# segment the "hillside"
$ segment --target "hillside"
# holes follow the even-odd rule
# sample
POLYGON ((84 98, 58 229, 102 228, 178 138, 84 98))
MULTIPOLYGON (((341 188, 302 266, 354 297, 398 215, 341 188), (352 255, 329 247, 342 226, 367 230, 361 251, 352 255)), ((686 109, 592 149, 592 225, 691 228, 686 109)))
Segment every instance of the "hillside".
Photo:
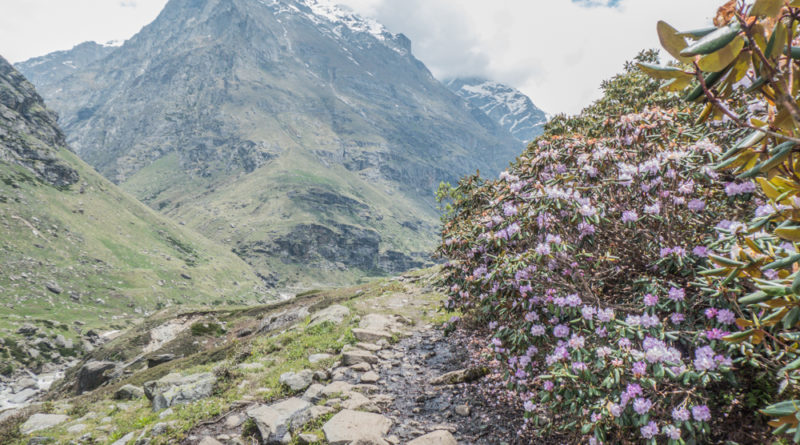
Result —
POLYGON ((59 115, 74 151, 108 178, 155 209, 228 246, 275 284, 308 287, 318 283, 352 282, 364 276, 388 274, 429 263, 439 219, 433 198, 437 185, 473 171, 500 172, 522 145, 491 119, 476 116, 467 104, 436 80, 412 52, 408 38, 319 0, 170 0, 158 18, 117 49, 63 77, 47 75, 49 65, 39 59, 19 64, 21 71, 42 82, 36 86, 59 115))
POLYGON ((38 373, 44 363, 60 363, 63 358, 81 353, 84 347, 84 334, 91 330, 123 329, 134 319, 175 304, 254 301, 266 298, 262 283, 246 264, 226 249, 167 219, 140 203, 94 171, 68 149, 54 114, 46 108, 31 84, 6 61, 0 57, 0 272, 0 340, 0 358, 3 374, 10 375, 21 362, 38 373))
POLYGON ((445 81, 445 85, 452 91, 464 99, 475 110, 477 115, 484 114, 501 126, 519 141, 527 144, 543 133, 544 127, 548 119, 546 113, 534 105, 531 99, 517 89, 501 83, 480 78, 456 78, 445 81))

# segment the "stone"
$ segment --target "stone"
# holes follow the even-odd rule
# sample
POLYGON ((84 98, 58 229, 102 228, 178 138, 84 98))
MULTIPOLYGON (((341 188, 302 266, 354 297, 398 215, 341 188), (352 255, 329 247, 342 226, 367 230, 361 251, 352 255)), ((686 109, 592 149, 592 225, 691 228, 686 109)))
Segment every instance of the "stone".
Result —
POLYGON ((169 362, 175 360, 176 356, 173 354, 160 354, 147 359, 147 364, 148 368, 152 368, 161 364, 169 362))
POLYGON ((382 347, 372 343, 362 342, 356 343, 356 347, 371 352, 376 352, 381 351, 382 347))
POLYGON ((349 383, 342 381, 336 381, 329 384, 322 389, 322 394, 327 397, 339 394, 343 394, 352 391, 353 385, 349 383))
POLYGON ((73 341, 70 339, 66 339, 63 335, 59 334, 58 334, 55 339, 54 341, 56 345, 60 348, 65 349, 73 349, 74 345, 73 341))
POLYGON ((297 398, 291 398, 284 401, 268 406, 262 405, 247 411, 247 415, 255 422, 266 444, 272 444, 281 443, 289 432, 289 427, 299 428, 308 420, 305 414, 312 405, 307 401, 297 398))
POLYGON ((372 368, 370 364, 362 362, 352 366, 349 368, 351 369, 358 372, 363 372, 370 371, 372 368))
POLYGON ((71 426, 67 428, 67 432, 68 432, 72 434, 79 434, 86 430, 88 426, 88 425, 80 423, 71 426))
POLYGON ((354 365, 360 363, 365 363, 374 364, 378 362, 378 358, 374 355, 366 351, 354 350, 343 352, 342 361, 343 366, 349 366, 354 365))
POLYGON ((47 290, 54 294, 58 295, 64 292, 63 291, 63 290, 57 283, 53 282, 48 282, 46 285, 47 290))
POLYGON ((487 375, 489 371, 484 367, 476 367, 474 368, 464 369, 447 373, 441 376, 431 379, 429 383, 432 385, 439 385, 465 383, 477 380, 487 375))
POLYGON ((308 416, 309 420, 314 420, 331 413, 337 410, 333 409, 335 408, 324 406, 312 406, 308 411, 308 416))
POLYGON ((298 436, 298 442, 301 444, 306 445, 316 443, 320 441, 320 440, 316 434, 308 433, 303 433, 298 436))
POLYGON ((117 390, 114 394, 114 399, 119 400, 136 400, 141 399, 144 395, 144 391, 142 388, 132 385, 126 384, 117 390))
POLYGON ((27 336, 31 336, 37 333, 39 328, 34 325, 27 323, 22 326, 15 332, 18 334, 27 336))
POLYGON ((12 390, 15 394, 25 389, 37 389, 38 387, 37 381, 29 377, 24 377, 17 380, 13 385, 12 390))
POLYGON ((309 315, 309 310, 305 307, 296 308, 288 309, 277 314, 271 314, 266 316, 262 321, 257 332, 266 333, 280 329, 283 329, 297 323, 309 315))
POLYGON ((378 414, 355 411, 346 409, 341 411, 323 425, 323 430, 326 439, 330 445, 347 445, 353 443, 362 443, 387 444, 383 437, 391 428, 392 422, 389 418, 378 414))
POLYGON ((183 377, 178 374, 170 374, 156 381, 152 381, 144 383, 144 391, 147 398, 152 401, 153 411, 159 411, 175 405, 190 403, 210 396, 216 383, 216 377, 210 373, 201 373, 183 377))
POLYGON ((110 376, 106 372, 113 369, 117 366, 115 363, 107 361, 90 361, 82 366, 78 372, 77 377, 77 394, 79 395, 87 391, 90 391, 96 389, 110 379, 110 376))
POLYGON ((329 322, 337 325, 342 323, 344 319, 350 315, 350 311, 347 307, 339 305, 332 305, 313 314, 308 327, 313 327, 326 322, 329 322))
POLYGON ((32 388, 26 388, 10 397, 9 397, 8 401, 15 404, 22 404, 32 399, 36 395, 38 391, 32 388))
POLYGON ((449 431, 439 430, 425 435, 408 442, 408 445, 457 445, 457 441, 449 431))
POLYGON ((387 341, 392 339, 393 335, 392 333, 385 331, 374 330, 358 328, 353 328, 352 332, 356 339, 362 342, 376 342, 382 339, 387 341))
POLYGON ((341 403, 342 408, 352 410, 359 410, 373 412, 378 412, 379 410, 375 404, 365 396, 361 393, 352 391, 344 394, 347 399, 341 403))
POLYGON ((199 445, 223 445, 221 442, 214 438, 209 436, 205 436, 198 444, 199 445))
POLYGON ((242 416, 235 414, 233 414, 226 418, 225 422, 225 426, 230 429, 231 429, 235 428, 239 426, 244 422, 244 418, 242 416))
POLYGON ((289 387, 294 392, 305 390, 312 383, 314 374, 312 370, 303 370, 297 373, 291 372, 284 373, 280 376, 279 381, 282 385, 289 387))
POLYGON ((316 381, 322 381, 327 380, 330 378, 330 374, 325 370, 318 370, 314 372, 313 379, 316 381))
POLYGON ((365 373, 361 376, 360 381, 364 383, 375 383, 379 381, 380 380, 380 376, 376 373, 374 371, 370 371, 365 373))
POLYGON ((112 445, 127 445, 130 441, 134 439, 135 435, 135 433, 133 432, 129 432, 129 433, 125 435, 121 438, 113 443, 112 445))
POLYGON ((56 414, 44 414, 38 413, 33 415, 24 423, 20 427, 20 432, 25 435, 28 435, 34 432, 42 430, 56 426, 68 420, 68 416, 56 414))
POLYGON ((463 417, 467 417, 469 416, 471 411, 468 405, 456 405, 455 408, 455 413, 463 417))
POLYGON ((325 388, 322 384, 311 384, 305 392, 302 397, 305 400, 315 403, 322 399, 323 393, 325 388))
POLYGON ((322 361, 329 359, 333 357, 331 354, 324 353, 320 353, 318 354, 313 354, 308 357, 308 359, 311 364, 315 364, 322 361))
POLYGON ((169 427, 168 423, 161 422, 154 424, 151 430, 151 435, 156 436, 162 435, 166 433, 169 427))

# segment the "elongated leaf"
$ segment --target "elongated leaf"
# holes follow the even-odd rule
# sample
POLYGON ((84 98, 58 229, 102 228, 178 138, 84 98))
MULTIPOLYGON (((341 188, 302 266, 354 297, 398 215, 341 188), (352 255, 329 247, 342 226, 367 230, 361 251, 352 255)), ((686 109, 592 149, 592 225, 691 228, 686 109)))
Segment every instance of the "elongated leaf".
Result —
POLYGON ((638 63, 637 66, 644 72, 651 77, 662 80, 683 79, 690 81, 694 78, 694 76, 679 69, 674 67, 664 67, 657 65, 645 63, 638 63))
POLYGON ((692 45, 681 51, 680 55, 686 57, 698 55, 703 55, 712 53, 724 47, 734 40, 741 30, 741 28, 738 22, 734 22, 707 35, 692 45))
POLYGON ((680 36, 677 30, 667 23, 663 21, 659 21, 657 24, 657 32, 662 46, 667 52, 678 60, 685 63, 691 62, 691 57, 682 56, 680 52, 688 46, 686 40, 680 36))
POLYGON ((717 27, 709 27, 681 32, 676 35, 682 37, 687 37, 695 39, 699 39, 717 30, 717 27))
POLYGON ((760 411, 764 414, 770 416, 787 416, 793 414, 800 409, 800 401, 795 400, 785 401, 770 406, 760 411))
POLYGON ((741 36, 735 36, 735 38, 726 46, 716 51, 701 58, 698 62, 698 66, 704 71, 710 71, 715 72, 723 69, 737 59, 743 48, 746 40, 741 36))
POLYGON ((751 9, 749 15, 757 17, 773 17, 779 13, 784 4, 784 0, 757 0, 751 9))
POLYGON ((788 36, 788 32, 786 27, 780 20, 776 25, 771 35, 764 54, 769 58, 776 57, 782 53, 788 36))
MULTIPOLYGON (((782 238, 795 242, 800 242, 800 226, 794 226, 796 227, 780 228, 775 229, 774 234, 782 238)), ((800 274, 797 275, 800 276, 800 274)))

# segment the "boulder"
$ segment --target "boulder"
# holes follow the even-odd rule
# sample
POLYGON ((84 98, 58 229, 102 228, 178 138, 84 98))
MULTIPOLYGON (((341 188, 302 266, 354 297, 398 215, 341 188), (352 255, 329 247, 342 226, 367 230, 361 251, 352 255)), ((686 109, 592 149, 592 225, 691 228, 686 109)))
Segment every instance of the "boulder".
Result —
POLYGON ((57 347, 64 349, 73 349, 74 345, 72 340, 70 339, 66 339, 63 335, 59 334, 58 334, 55 339, 54 341, 57 347))
POLYGON ((77 377, 77 394, 79 395, 84 392, 93 390, 100 386, 110 379, 110 376, 106 372, 113 369, 116 367, 116 363, 105 361, 90 361, 82 366, 78 372, 77 377))
POLYGON ((29 377, 24 377, 17 380, 13 385, 12 389, 14 393, 18 393, 26 389, 37 389, 38 385, 36 381, 29 377))
POLYGON ((214 438, 209 436, 205 436, 198 444, 199 445, 223 445, 222 443, 214 438))
POLYGON ((47 290, 57 295, 63 293, 63 290, 57 283, 53 282, 48 282, 46 285, 47 290))
POLYGON ((471 368, 450 372, 438 377, 431 379, 429 383, 432 385, 438 385, 466 383, 477 380, 486 376, 489 372, 487 368, 483 367, 474 367, 476 368, 471 368))
POLYGON ((16 404, 23 404, 31 399, 36 395, 38 391, 32 388, 26 388, 15 394, 8 399, 9 402, 16 404))
POLYGON ((27 323, 26 323, 17 330, 17 334, 28 336, 31 336, 37 333, 39 328, 34 325, 27 323))
POLYGON ((127 384, 123 386, 116 391, 114 395, 114 399, 119 400, 138 400, 144 396, 144 392, 142 388, 132 385, 127 384))
POLYGON ((183 377, 177 374, 170 374, 156 381, 151 381, 144 384, 144 392, 146 397, 152 401, 153 411, 159 411, 177 405, 189 403, 211 396, 213 392, 216 381, 216 377, 210 373, 201 373, 183 377))
POLYGON ((320 354, 313 354, 308 357, 309 362, 312 364, 318 363, 318 362, 332 358, 333 356, 330 354, 322 353, 318 353, 320 354))
POLYGON ((356 339, 362 342, 366 342, 373 343, 383 339, 388 341, 392 339, 393 336, 394 335, 387 331, 374 330, 358 328, 354 328, 352 331, 356 339))
POLYGON ((297 323, 309 315, 309 310, 305 307, 296 308, 288 309, 277 314, 271 314, 266 316, 261 323, 258 330, 259 333, 266 333, 280 329, 284 329, 292 325, 297 323))
POLYGON ((33 415, 24 423, 20 427, 20 432, 25 435, 38 431, 53 427, 67 421, 69 416, 56 414, 43 414, 39 413, 33 415))
POLYGON ((290 426, 294 428, 300 428, 306 422, 310 420, 306 414, 309 409, 312 405, 307 401, 297 398, 291 398, 284 401, 268 406, 262 405, 247 411, 247 416, 254 421, 260 432, 265 444, 273 444, 284 443, 288 435, 289 441, 291 437, 289 430, 290 426))
POLYGON ((313 327, 328 322, 338 325, 342 323, 346 317, 350 316, 350 311, 347 307, 339 305, 332 305, 317 312, 312 315, 310 323, 308 327, 313 327))
POLYGON ((382 437, 388 432, 392 425, 392 421, 386 417, 378 414, 355 411, 346 409, 341 411, 323 425, 323 430, 326 439, 330 445, 345 445, 353 443, 357 443, 388 444, 382 437))
POLYGON ((169 362, 175 360, 176 356, 173 354, 160 354, 147 359, 147 364, 148 368, 152 368, 161 364, 169 362))
POLYGON ((354 365, 359 363, 363 363, 374 364, 378 362, 378 358, 374 355, 366 351, 358 350, 350 350, 344 352, 342 356, 342 364, 345 366, 349 366, 354 365))
POLYGON ((291 372, 284 373, 280 376, 279 381, 282 384, 288 387, 295 392, 304 390, 310 386, 313 380, 314 372, 310 370, 303 370, 297 373, 291 372))
POLYGON ((375 383, 379 381, 380 380, 380 376, 376 373, 374 371, 370 371, 365 373, 361 376, 360 381, 363 383, 375 383))
POLYGON ((439 430, 425 435, 408 442, 408 445, 457 445, 457 442, 450 432, 442 430, 439 430))

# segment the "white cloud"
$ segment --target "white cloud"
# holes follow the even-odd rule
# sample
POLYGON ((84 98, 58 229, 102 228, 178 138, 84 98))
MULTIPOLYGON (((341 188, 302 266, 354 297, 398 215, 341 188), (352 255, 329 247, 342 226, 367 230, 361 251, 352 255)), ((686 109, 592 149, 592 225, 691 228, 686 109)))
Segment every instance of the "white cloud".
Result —
MULTIPOLYGON (((337 0, 356 11, 381 21, 392 31, 405 33, 412 41, 414 53, 440 78, 468 75, 480 75, 508 83, 521 89, 547 112, 576 112, 599 96, 599 84, 621 70, 624 63, 642 49, 659 47, 654 25, 661 18, 680 29, 698 28, 708 24, 722 0, 439 0, 337 0)), ((127 39, 158 15, 166 0, 3 0, 3 12, 0 16, 0 54, 14 62, 73 46, 86 40, 105 41, 127 39)))

